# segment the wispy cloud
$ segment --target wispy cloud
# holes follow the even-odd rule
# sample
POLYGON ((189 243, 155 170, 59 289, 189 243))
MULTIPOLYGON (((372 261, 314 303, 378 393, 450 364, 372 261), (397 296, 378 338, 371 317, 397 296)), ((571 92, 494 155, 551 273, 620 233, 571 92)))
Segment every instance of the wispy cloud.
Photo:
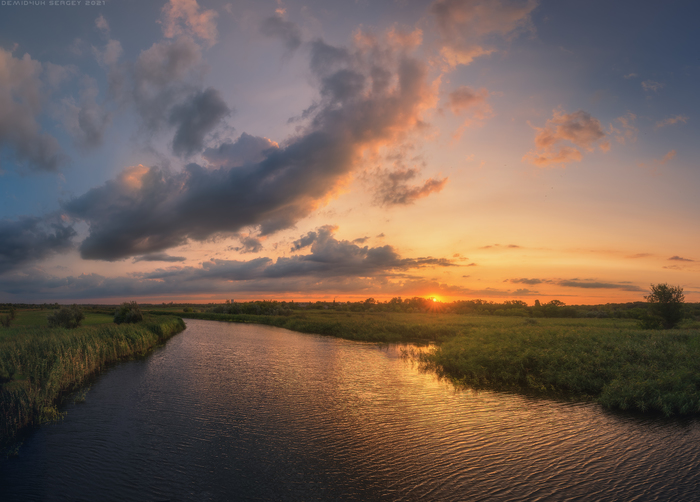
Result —
POLYGON ((517 1, 513 2, 497 0, 437 0, 431 5, 430 10, 436 20, 442 43, 441 55, 444 62, 450 67, 469 64, 476 58, 494 53, 497 49, 493 44, 495 38, 508 39, 522 32, 534 30, 529 16, 539 3, 534 0, 517 1))
POLYGON ((686 124, 689 118, 683 115, 676 115, 676 116, 665 119, 657 122, 655 126, 657 129, 660 128, 681 123, 686 124))
POLYGON ((656 92, 663 88, 666 85, 663 83, 651 80, 646 80, 641 83, 643 90, 647 92, 651 91, 656 92))
POLYGON ((153 253, 133 258, 133 263, 142 262, 157 262, 155 261, 164 262, 181 262, 186 261, 186 257, 175 256, 169 255, 165 253, 153 253))

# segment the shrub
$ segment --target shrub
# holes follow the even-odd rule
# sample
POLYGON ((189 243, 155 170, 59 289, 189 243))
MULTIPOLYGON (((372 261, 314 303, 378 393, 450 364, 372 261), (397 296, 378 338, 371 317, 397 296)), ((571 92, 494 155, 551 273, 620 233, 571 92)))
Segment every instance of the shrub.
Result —
POLYGON ((660 328, 669 329, 675 327, 683 318, 683 307, 684 299, 683 288, 679 286, 673 287, 665 283, 663 284, 651 285, 651 294, 644 297, 649 304, 647 312, 640 319, 642 327, 648 329, 656 329, 660 328))
POLYGON ((61 327, 70 329, 78 327, 84 318, 82 310, 75 304, 69 307, 62 307, 61 309, 47 317, 48 323, 50 327, 61 327))
POLYGON ((143 316, 136 301, 130 302, 123 302, 115 312, 114 319, 114 323, 118 324, 127 323, 136 323, 143 320, 143 316))

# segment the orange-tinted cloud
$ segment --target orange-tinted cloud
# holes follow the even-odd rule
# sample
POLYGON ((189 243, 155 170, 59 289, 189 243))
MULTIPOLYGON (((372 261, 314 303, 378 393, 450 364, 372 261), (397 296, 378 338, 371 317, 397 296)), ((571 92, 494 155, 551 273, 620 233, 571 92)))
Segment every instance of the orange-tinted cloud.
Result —
POLYGON ((437 0, 432 4, 430 9, 435 18, 441 38, 442 47, 440 52, 444 62, 450 67, 470 64, 475 58, 493 53, 497 49, 486 46, 486 37, 494 35, 506 38, 523 31, 532 29, 530 15, 539 2, 535 0, 515 1, 493 0, 437 0))
POLYGON ((547 121, 543 128, 533 126, 537 133, 535 140, 535 149, 524 156, 523 160, 540 167, 546 167, 559 164, 563 167, 570 162, 580 162, 583 157, 580 148, 591 153, 597 144, 602 151, 607 151, 610 147, 609 141, 604 141, 606 134, 601 125, 599 120, 582 110, 567 114, 561 108, 553 111, 553 117, 547 121))
POLYGON ((466 115, 466 119, 457 134, 460 135, 463 129, 474 124, 480 125, 485 120, 494 115, 491 107, 487 100, 489 96, 489 92, 486 88, 474 89, 467 86, 461 86, 449 94, 449 105, 452 112, 456 115, 466 115))
POLYGON ((171 0, 162 8, 162 19, 160 22, 163 27, 163 33, 166 38, 174 38, 180 35, 187 34, 196 36, 205 41, 211 46, 215 44, 218 34, 215 21, 217 14, 214 10, 201 10, 196 0, 171 0))

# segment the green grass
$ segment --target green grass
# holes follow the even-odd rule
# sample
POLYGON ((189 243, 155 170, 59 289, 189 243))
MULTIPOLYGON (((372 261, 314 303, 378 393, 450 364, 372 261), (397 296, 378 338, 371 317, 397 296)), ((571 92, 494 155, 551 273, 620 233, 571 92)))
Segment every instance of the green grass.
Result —
POLYGON ((189 318, 262 323, 298 331, 372 342, 434 342, 437 350, 419 356, 425 366, 458 385, 473 388, 510 391, 561 398, 597 401, 606 408, 683 415, 700 414, 700 330, 697 322, 687 321, 681 329, 661 331, 638 329, 636 321, 627 319, 539 319, 441 314, 343 313, 328 311, 306 311, 288 316, 264 316, 191 313, 177 314, 189 318))
POLYGON ((142 354, 185 328, 183 320, 176 317, 149 318, 138 324, 126 325, 107 324, 100 317, 94 316, 92 324, 71 330, 37 325, 37 320, 42 314, 39 310, 27 315, 18 315, 17 319, 25 323, 8 328, 0 328, 0 446, 9 444, 23 428, 60 417, 57 406, 67 393, 80 387, 86 380, 109 364, 119 360, 142 354))

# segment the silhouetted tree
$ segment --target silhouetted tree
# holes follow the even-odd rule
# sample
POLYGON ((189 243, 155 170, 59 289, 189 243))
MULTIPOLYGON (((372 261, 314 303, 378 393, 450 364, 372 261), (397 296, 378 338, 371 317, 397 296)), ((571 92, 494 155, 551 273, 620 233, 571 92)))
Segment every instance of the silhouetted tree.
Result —
POLYGON ((662 284, 652 284, 650 294, 644 298, 648 301, 648 310, 641 320, 642 327, 649 329, 659 329, 657 328, 669 329, 675 327, 683 318, 683 304, 685 299, 682 287, 678 286, 674 287, 664 283, 662 284))

